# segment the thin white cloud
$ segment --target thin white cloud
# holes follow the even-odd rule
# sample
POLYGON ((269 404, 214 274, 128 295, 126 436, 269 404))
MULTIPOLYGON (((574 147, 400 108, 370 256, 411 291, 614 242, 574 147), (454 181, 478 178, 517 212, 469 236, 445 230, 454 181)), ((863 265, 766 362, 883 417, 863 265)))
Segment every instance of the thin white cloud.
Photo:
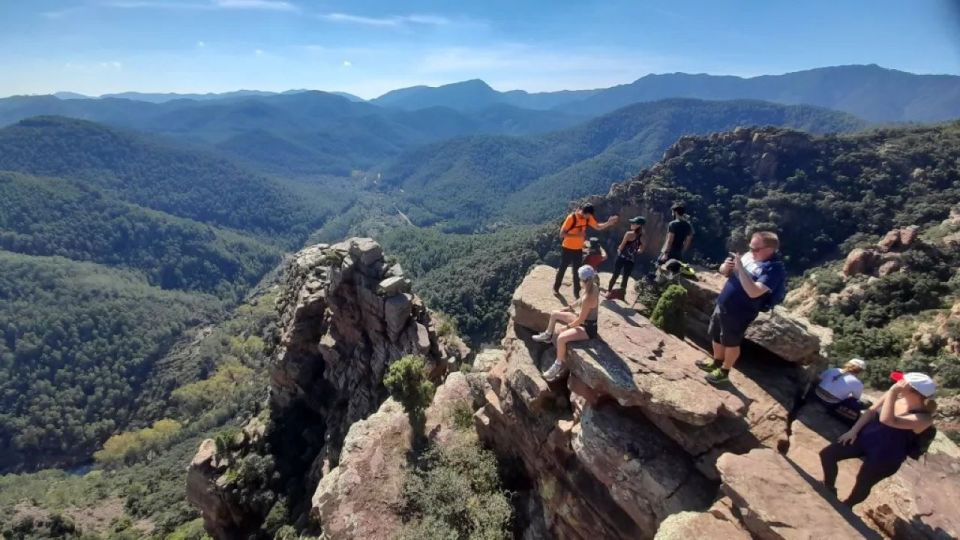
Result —
POLYGON ((329 22, 347 24, 353 24, 377 27, 391 27, 393 28, 412 25, 439 26, 449 25, 451 20, 441 16, 416 14, 400 16, 376 17, 371 17, 342 13, 328 13, 319 15, 321 19, 329 22))
POLYGON ((206 43, 204 41, 200 40, 201 41, 197 41, 196 46, 199 48, 204 48, 206 47, 206 43))
POLYGON ((87 63, 67 62, 62 66, 65 71, 85 73, 100 73, 108 71, 118 72, 123 70, 123 63, 119 61, 103 61, 99 62, 87 63))
POLYGON ((214 4, 219 8, 228 9, 263 10, 278 11, 299 11, 299 7, 287 1, 277 0, 214 0, 214 4))
POLYGON ((255 55, 258 56, 262 56, 266 53, 261 49, 256 49, 255 51, 255 55))
POLYGON ((342 66, 346 68, 348 68, 352 67, 352 62, 348 60, 344 60, 342 63, 342 66))
POLYGON ((282 0, 206 0, 195 2, 176 0, 171 1, 159 0, 111 0, 98 4, 105 7, 124 9, 154 9, 177 10, 251 10, 285 12, 299 12, 300 8, 296 5, 290 2, 282 0))

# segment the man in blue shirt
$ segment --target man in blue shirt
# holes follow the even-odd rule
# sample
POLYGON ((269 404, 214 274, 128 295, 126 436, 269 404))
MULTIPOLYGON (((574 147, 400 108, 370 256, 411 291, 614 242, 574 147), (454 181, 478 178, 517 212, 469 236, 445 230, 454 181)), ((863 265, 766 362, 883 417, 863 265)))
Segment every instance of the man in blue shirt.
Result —
POLYGON ((779 253, 779 239, 775 233, 767 231, 754 233, 750 242, 750 257, 732 253, 721 266, 719 272, 729 277, 718 297, 715 309, 711 317, 708 332, 712 339, 713 361, 697 361, 697 366, 709 372, 706 378, 712 384, 727 383, 729 373, 740 355, 740 346, 749 324, 755 320, 761 310, 768 308, 772 293, 785 286, 786 271, 779 253))

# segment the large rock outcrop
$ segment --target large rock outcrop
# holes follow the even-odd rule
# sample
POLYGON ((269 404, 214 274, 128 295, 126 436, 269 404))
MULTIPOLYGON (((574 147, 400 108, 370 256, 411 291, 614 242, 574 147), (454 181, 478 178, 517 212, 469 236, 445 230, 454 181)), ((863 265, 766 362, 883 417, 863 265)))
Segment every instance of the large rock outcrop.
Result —
MULTIPOLYGON (((387 266, 381 247, 371 239, 355 238, 339 244, 310 246, 293 256, 287 264, 277 305, 282 331, 271 360, 270 396, 265 430, 255 438, 245 438, 223 455, 210 452, 210 442, 205 442, 188 473, 188 500, 201 510, 207 531, 216 538, 234 538, 257 528, 275 499, 284 494, 296 500, 290 503, 301 516, 301 524, 310 512, 309 496, 328 472, 340 463, 342 446, 350 426, 374 413, 388 397, 381 380, 389 364, 407 354, 422 355, 436 379, 464 359, 470 352, 456 336, 438 336, 430 312, 419 298, 410 292, 410 284, 398 266, 387 266), (269 478, 254 486, 237 486, 235 471, 256 455, 264 457, 258 463, 273 463, 269 478), (262 496, 250 497, 251 491, 262 492, 262 496)), ((325 512, 313 512, 322 519, 325 512)))
MULTIPOLYGON (((791 313, 781 308, 776 308, 768 312, 764 312, 749 326, 746 336, 747 340, 784 360, 802 365, 822 366, 826 363, 825 350, 832 341, 832 333, 829 329, 814 324, 805 318, 791 313)), ((681 278, 680 283, 688 290, 687 315, 687 323, 688 333, 697 341, 705 346, 711 342, 706 330, 717 299, 727 278, 715 272, 701 270, 695 280, 681 278)))

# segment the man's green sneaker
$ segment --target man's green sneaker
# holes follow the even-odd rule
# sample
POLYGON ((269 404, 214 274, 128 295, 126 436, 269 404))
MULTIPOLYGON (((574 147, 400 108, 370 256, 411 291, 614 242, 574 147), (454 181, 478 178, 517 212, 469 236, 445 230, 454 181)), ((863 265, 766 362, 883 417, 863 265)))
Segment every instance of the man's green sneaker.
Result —
POLYGON ((702 370, 709 372, 713 372, 715 370, 721 368, 720 364, 713 359, 708 360, 700 359, 695 362, 696 366, 702 370))
POLYGON ((729 378, 728 373, 725 373, 721 368, 717 368, 705 376, 706 380, 710 383, 716 385, 723 384, 729 382, 729 378))

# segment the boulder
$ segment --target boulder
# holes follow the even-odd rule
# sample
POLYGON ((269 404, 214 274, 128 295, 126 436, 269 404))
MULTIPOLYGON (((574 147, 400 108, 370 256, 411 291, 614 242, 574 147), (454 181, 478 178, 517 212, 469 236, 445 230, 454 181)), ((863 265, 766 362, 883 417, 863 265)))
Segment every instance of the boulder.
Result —
POLYGON ((340 463, 321 479, 312 499, 311 517, 321 525, 325 534, 337 539, 391 539, 396 537, 403 524, 396 510, 402 499, 402 492, 411 437, 411 429, 406 415, 398 404, 391 399, 383 404, 377 412, 351 426, 344 442, 340 463))
POLYGON ((919 235, 920 229, 918 225, 912 225, 905 228, 900 229, 900 241, 903 247, 906 248, 912 247, 919 235))
POLYGON ((723 540, 751 540, 751 535, 735 522, 720 518, 711 513, 705 512, 691 512, 687 511, 673 514, 661 523, 654 540, 687 540, 700 539, 723 540))
MULTIPOLYGON (((594 390, 615 400, 622 406, 641 406, 653 414, 660 414, 692 425, 706 425, 722 414, 741 414, 746 405, 734 395, 720 391, 706 383, 694 362, 705 357, 703 353, 677 338, 664 333, 643 317, 615 302, 603 301, 599 312, 599 333, 602 339, 573 344, 568 353, 571 373, 594 390)), ((548 266, 537 266, 530 271, 514 294, 512 306, 516 323, 531 330, 540 331, 546 327, 551 312, 563 308, 562 299, 554 295, 552 287, 555 270, 548 266)))
POLYGON ((957 502, 960 498, 960 459, 943 454, 930 453, 920 461, 908 460, 894 476, 878 484, 864 503, 862 511, 873 524, 886 535, 895 538, 926 540, 960 538, 960 515, 957 511, 957 502))
POLYGON ((744 525, 754 537, 764 540, 829 538, 844 539, 861 537, 861 532, 822 497, 791 465, 787 460, 771 449, 756 449, 745 455, 723 454, 717 464, 723 481, 722 490, 733 502, 734 507, 739 511, 744 525))
POLYGON ((878 255, 874 250, 860 248, 856 248, 849 253, 845 259, 842 272, 846 277, 850 277, 863 274, 867 275, 872 274, 876 267, 878 255))
MULTIPOLYGON (((776 308, 768 312, 762 312, 748 328, 745 338, 749 341, 783 360, 802 365, 819 365, 825 363, 824 350, 832 341, 832 333, 830 329, 813 324, 808 319, 791 313, 782 308, 776 308)), ((727 278, 715 272, 700 271, 696 280, 681 278, 678 282, 688 290, 687 304, 688 308, 687 327, 689 335, 694 338, 705 347, 709 347, 710 339, 707 333, 707 326, 718 296, 727 278)))
POLYGON ((621 408, 609 404, 596 407, 587 406, 584 410, 578 426, 574 430, 572 445, 574 453, 585 468, 607 488, 618 505, 646 530, 655 530, 658 523, 671 514, 691 508, 706 508, 713 500, 713 486, 704 478, 697 474, 691 462, 676 445, 647 421, 628 414, 621 408))
POLYGON ((383 296, 392 296, 410 292, 412 285, 409 279, 402 276, 396 276, 392 277, 389 277, 379 282, 377 293, 383 296))
POLYGON ((878 242, 877 246, 880 251, 885 253, 900 247, 901 244, 900 229, 893 229, 885 234, 878 242))

